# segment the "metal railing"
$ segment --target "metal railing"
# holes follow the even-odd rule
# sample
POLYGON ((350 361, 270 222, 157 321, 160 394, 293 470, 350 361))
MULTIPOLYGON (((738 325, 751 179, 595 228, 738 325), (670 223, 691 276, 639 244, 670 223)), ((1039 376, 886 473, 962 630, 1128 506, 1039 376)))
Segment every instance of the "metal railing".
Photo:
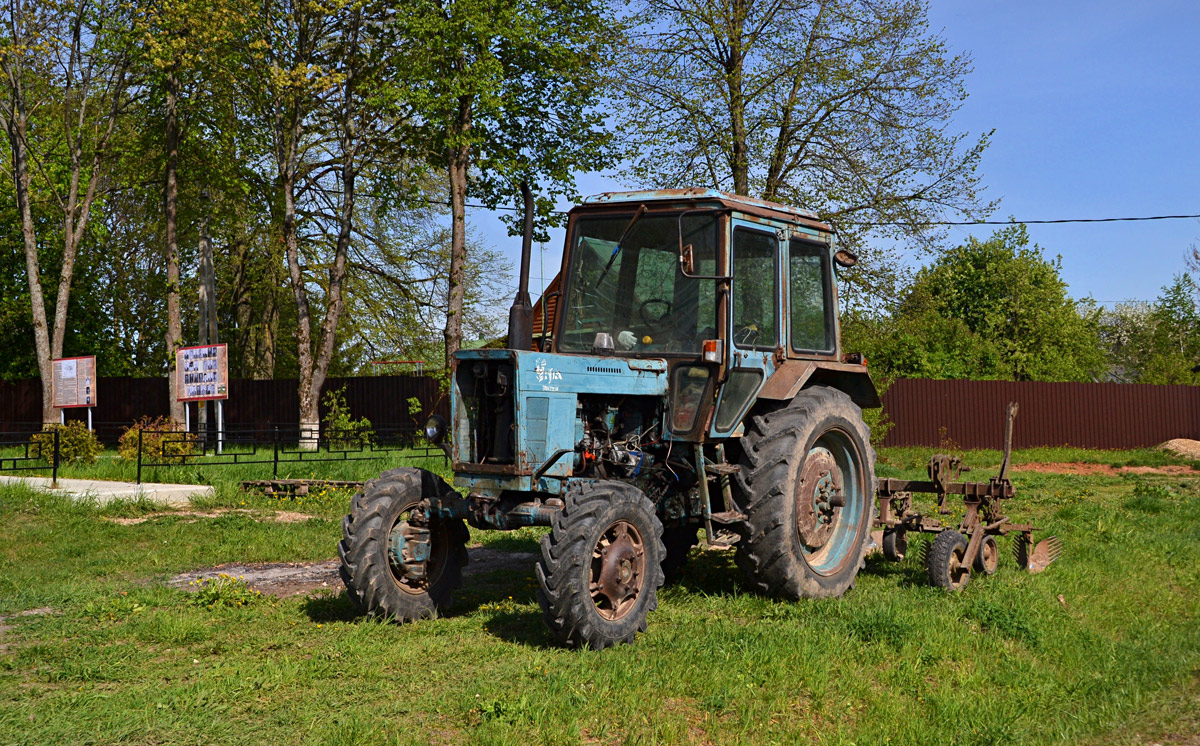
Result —
POLYGON ((422 441, 417 429, 376 430, 371 432, 351 431, 323 431, 318 435, 302 433, 299 428, 275 428, 268 430, 225 431, 221 442, 189 432, 168 430, 138 430, 137 483, 142 483, 143 469, 179 467, 212 467, 260 464, 272 464, 272 478, 278 478, 280 465, 381 460, 400 452, 414 453, 414 458, 440 457, 448 462, 446 455, 440 448, 422 441))
POLYGON ((57 429, 18 433, 7 433, 0 437, 0 472, 51 471, 52 484, 57 485, 57 477, 61 460, 60 434, 57 429), (47 441, 52 442, 52 453, 46 455, 46 447, 51 444, 47 441), (5 455, 9 450, 19 451, 15 454, 5 455))

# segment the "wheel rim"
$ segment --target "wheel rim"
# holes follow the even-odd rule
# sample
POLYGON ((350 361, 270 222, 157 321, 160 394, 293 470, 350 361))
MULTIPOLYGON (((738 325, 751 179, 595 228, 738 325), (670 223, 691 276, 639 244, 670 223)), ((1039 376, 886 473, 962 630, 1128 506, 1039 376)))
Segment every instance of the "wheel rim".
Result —
POLYGON ((812 570, 822 575, 836 574, 847 562, 858 560, 856 549, 863 543, 861 520, 864 510, 862 464, 861 456, 850 437, 842 431, 831 430, 820 437, 809 451, 797 477, 795 498, 796 532, 805 560, 812 570))
POLYGON ((400 590, 413 595, 420 595, 428 592, 429 587, 436 583, 445 565, 445 560, 448 547, 446 528, 441 522, 431 522, 429 526, 430 534, 430 551, 426 566, 426 577, 422 580, 415 580, 409 577, 397 563, 396 552, 392 549, 399 545, 398 537, 402 536, 416 510, 416 502, 401 510, 395 522, 389 530, 387 544, 387 564, 393 581, 400 590))
POLYGON ((645 548, 641 534, 631 522, 619 520, 609 526, 599 537, 593 549, 589 583, 590 592, 597 611, 602 618, 611 621, 620 619, 629 613, 635 606, 645 583, 645 548))

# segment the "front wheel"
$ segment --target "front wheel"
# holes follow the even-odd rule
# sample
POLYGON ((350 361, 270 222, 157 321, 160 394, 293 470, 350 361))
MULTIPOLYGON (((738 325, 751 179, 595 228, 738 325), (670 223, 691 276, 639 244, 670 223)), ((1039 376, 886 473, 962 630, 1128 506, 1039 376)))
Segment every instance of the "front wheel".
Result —
POLYGON ((400 468, 385 472, 365 485, 364 490, 352 499, 350 513, 343 518, 343 538, 339 543, 340 573, 349 597, 363 612, 402 621, 431 617, 449 605, 452 593, 461 581, 461 570, 467 563, 466 543, 469 533, 460 519, 424 521, 417 507, 425 497, 441 496, 453 491, 444 481, 428 471, 412 468, 400 468))
POLYGON ((791 598, 840 596, 852 587, 858 570, 862 567, 874 514, 874 454, 860 408, 843 392, 818 385, 803 391, 786 407, 749 418, 742 444, 741 465, 735 484, 746 515, 736 559, 753 587, 761 592, 791 598))
POLYGON ((663 528, 649 499, 636 487, 618 482, 573 483, 565 495, 564 506, 554 520, 551 532, 541 540, 542 557, 534 569, 539 585, 538 597, 546 623, 558 642, 573 647, 586 646, 599 650, 620 643, 632 643, 637 633, 646 629, 647 615, 657 607, 657 589, 663 585, 662 564, 665 552, 662 540, 663 528))

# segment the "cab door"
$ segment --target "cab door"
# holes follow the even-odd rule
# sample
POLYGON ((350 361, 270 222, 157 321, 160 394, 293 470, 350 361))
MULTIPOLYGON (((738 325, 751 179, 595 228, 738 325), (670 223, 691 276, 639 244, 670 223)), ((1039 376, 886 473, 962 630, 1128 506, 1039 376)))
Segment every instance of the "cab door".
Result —
POLYGON ((731 222, 730 265, 732 278, 727 331, 729 346, 727 376, 719 397, 710 432, 714 438, 740 434, 741 421, 765 382, 775 370, 775 352, 784 342, 782 324, 781 233, 770 226, 734 218, 731 222))

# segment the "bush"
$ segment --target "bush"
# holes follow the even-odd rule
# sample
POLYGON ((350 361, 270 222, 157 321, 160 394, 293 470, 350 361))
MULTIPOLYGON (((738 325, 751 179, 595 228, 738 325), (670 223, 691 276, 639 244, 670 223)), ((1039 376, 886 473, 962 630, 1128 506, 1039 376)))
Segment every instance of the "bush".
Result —
POLYGON ((138 457, 139 432, 142 433, 142 448, 145 460, 161 459, 183 463, 194 454, 195 439, 184 431, 182 425, 167 417, 151 418, 145 415, 127 428, 120 437, 118 445, 118 458, 127 461, 136 461, 138 457), (182 436, 171 434, 179 432, 182 436))
POLYGON ((39 457, 48 463, 53 463, 54 454, 54 431, 59 432, 59 450, 60 464, 93 464, 104 449, 94 432, 90 431, 83 422, 73 421, 64 425, 46 425, 42 432, 32 436, 31 456, 39 457))
POLYGON ((327 410, 323 423, 323 430, 330 449, 338 449, 368 445, 374 442, 374 433, 372 424, 368 418, 353 419, 345 399, 345 386, 337 390, 326 392, 323 403, 327 410))

